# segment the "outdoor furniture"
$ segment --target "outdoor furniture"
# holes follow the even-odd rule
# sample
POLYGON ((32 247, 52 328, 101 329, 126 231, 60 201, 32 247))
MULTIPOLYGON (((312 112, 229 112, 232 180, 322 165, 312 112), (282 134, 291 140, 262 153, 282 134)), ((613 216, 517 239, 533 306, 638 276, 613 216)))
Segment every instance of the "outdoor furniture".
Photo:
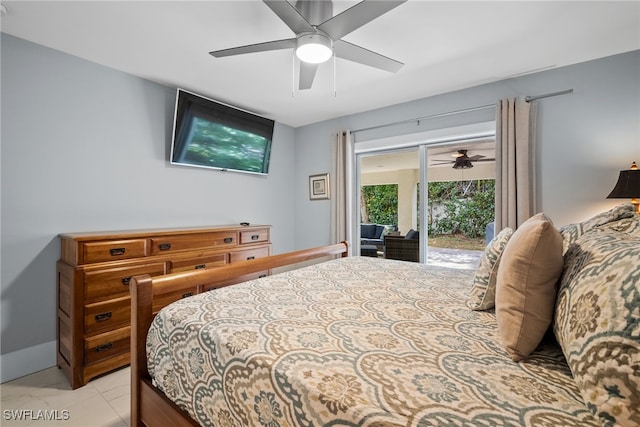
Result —
POLYGON ((360 240, 361 248, 366 245, 375 245, 381 249, 384 243, 383 238, 383 234, 385 227, 384 225, 374 224, 360 224, 360 240))
POLYGON ((376 257, 378 256, 378 252, 377 247, 376 245, 361 245, 360 250, 361 256, 376 257))
POLYGON ((495 222, 491 222, 486 225, 485 230, 485 246, 488 245, 495 236, 495 222))
MULTIPOLYGON (((415 232, 415 238, 406 238, 406 236, 395 236, 388 235, 384 236, 385 258, 414 262, 419 262, 419 249, 420 241, 417 232, 415 232)), ((410 236, 409 232, 407 236, 410 236)))

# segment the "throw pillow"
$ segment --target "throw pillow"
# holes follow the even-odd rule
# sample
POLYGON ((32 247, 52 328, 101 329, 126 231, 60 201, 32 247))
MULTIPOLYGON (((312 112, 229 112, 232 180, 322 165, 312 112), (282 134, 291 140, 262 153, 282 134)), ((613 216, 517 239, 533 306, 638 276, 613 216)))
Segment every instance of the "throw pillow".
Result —
POLYGON ((607 230, 611 230, 633 235, 640 237, 640 216, 636 215, 635 217, 631 218, 627 218, 612 222, 599 226, 595 229, 596 231, 607 230))
POLYGON ((361 224, 361 238, 369 239, 374 238, 376 228, 376 224, 361 224))
POLYGON ((382 235, 385 229, 385 227, 381 225, 376 225, 373 227, 375 227, 373 235, 374 240, 375 239, 381 239, 382 237, 382 235))
POLYGON ((633 218, 635 211, 634 205, 628 203, 619 205, 605 212, 603 212, 594 216, 589 219, 579 223, 566 225, 559 228, 561 234, 563 238, 563 254, 565 254, 571 244, 577 240, 581 236, 591 230, 599 226, 626 218, 633 218))
POLYGON ((502 253, 508 241, 513 233, 512 229, 507 227, 494 237, 486 247, 473 279, 473 285, 467 305, 473 310, 486 310, 495 307, 495 293, 498 267, 502 253))
MULTIPOLYGON (((590 411, 606 426, 640 426, 640 321, 640 235, 638 229, 617 231, 613 223, 611 227, 600 228, 586 234, 572 244, 565 257, 565 268, 561 279, 555 311, 554 333, 574 376, 577 385, 590 411)), ((633 221, 625 221, 625 225, 633 226, 633 221)))
POLYGON ((527 357, 540 343, 552 321, 555 303, 557 284, 563 269, 562 237, 551 221, 543 214, 537 214, 526 221, 515 231, 505 246, 498 269, 496 288, 496 316, 498 331, 506 350, 515 362, 527 357))
POLYGON ((419 237, 419 231, 413 230, 415 229, 410 229, 405 236, 405 239, 418 239, 419 237))

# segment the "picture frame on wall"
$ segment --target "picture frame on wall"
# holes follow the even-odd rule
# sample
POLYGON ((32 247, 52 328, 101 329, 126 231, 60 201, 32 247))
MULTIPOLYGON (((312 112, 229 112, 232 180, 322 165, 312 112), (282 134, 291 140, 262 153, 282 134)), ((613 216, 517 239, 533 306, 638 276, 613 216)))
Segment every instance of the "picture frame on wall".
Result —
POLYGON ((321 174, 313 175, 309 176, 309 194, 310 200, 318 200, 329 199, 330 195, 329 188, 329 173, 321 174))

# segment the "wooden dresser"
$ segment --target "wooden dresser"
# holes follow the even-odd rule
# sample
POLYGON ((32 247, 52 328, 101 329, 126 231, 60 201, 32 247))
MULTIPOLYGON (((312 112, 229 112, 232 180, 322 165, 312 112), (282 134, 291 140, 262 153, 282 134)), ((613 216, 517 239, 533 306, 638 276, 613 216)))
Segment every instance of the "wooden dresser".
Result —
MULTIPOLYGON (((203 268, 215 268, 228 263, 267 256, 271 253, 270 226, 241 226, 211 227, 61 234, 61 258, 57 263, 57 364, 67 375, 73 389, 83 385, 93 378, 130 363, 130 300, 128 284, 132 276, 147 274, 152 276, 203 268)), ((156 311, 173 301, 229 283, 197 284, 190 292, 171 295, 153 307, 156 311)), ((267 271, 241 278, 246 280, 268 274, 267 271)))

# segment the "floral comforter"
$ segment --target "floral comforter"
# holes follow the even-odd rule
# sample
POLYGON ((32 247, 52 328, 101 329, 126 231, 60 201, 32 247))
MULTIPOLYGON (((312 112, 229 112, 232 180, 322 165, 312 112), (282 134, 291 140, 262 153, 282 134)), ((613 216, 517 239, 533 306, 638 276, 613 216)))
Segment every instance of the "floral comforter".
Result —
POLYGON ((204 426, 586 426, 598 424, 588 411, 558 346, 544 343, 526 362, 513 363, 499 343, 494 313, 469 310, 466 304, 474 272, 365 257, 343 258, 194 296, 169 305, 156 316, 147 339, 148 367, 155 385, 204 426))

